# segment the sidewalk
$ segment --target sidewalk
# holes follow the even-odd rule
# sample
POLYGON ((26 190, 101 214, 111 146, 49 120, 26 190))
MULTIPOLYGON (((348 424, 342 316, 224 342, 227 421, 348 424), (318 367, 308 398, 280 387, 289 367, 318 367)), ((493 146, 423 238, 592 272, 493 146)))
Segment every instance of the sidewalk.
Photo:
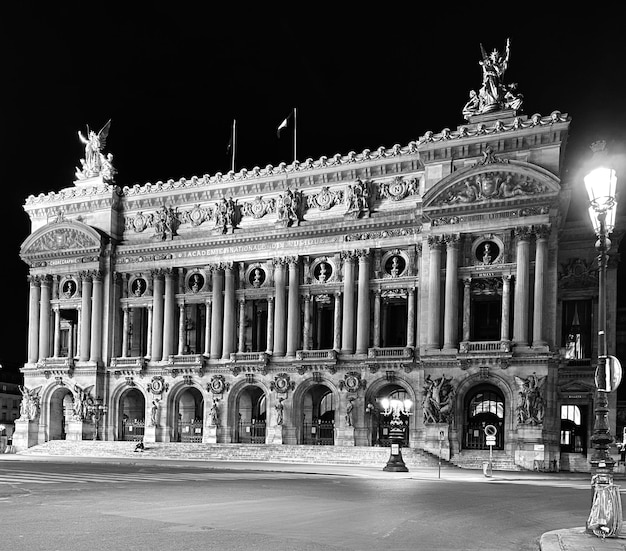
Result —
POLYGON ((551 531, 543 534, 540 540, 540 551, 626 551, 626 534, 622 529, 622 534, 617 538, 608 538, 604 539, 585 533, 585 527, 571 528, 551 531))

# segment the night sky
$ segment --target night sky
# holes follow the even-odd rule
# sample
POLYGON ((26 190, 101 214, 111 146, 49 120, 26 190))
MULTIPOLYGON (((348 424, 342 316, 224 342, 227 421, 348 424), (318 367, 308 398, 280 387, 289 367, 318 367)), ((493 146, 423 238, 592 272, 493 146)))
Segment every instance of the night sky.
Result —
POLYGON ((202 9, 179 3, 126 2, 123 8, 103 3, 17 2, 0 7, 0 32, 3 99, 0 114, 0 177, 3 193, 4 228, 1 279, 5 302, 0 363, 10 370, 25 362, 28 293, 27 270, 19 257, 19 247, 29 234, 29 220, 22 207, 27 197, 73 186, 75 169, 85 152, 76 132, 99 128, 113 119, 105 153, 112 153, 120 187, 229 171, 232 158, 226 153, 233 120, 237 120, 236 170, 293 161, 293 143, 289 132, 278 138, 275 129, 295 106, 298 114, 298 160, 406 144, 430 130, 437 132, 466 123, 460 113, 471 89, 481 87, 480 48, 504 50, 507 36, 511 39, 511 58, 504 82, 516 82, 525 99, 522 114, 565 112, 572 117, 563 177, 582 187, 578 174, 592 140, 605 138, 615 152, 626 152, 626 41, 621 14, 589 14, 590 4, 575 15, 557 17, 524 4, 508 10, 499 4, 491 9, 469 4, 461 9, 428 7, 428 3, 386 4, 351 9, 319 3, 298 3, 295 14, 264 6, 202 9))

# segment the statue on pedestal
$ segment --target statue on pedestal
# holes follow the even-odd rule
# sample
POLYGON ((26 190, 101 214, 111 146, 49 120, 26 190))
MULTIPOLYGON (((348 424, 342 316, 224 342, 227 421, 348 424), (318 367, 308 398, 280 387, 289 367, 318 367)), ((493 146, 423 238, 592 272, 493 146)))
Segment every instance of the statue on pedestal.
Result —
POLYGON ((98 133, 92 130, 87 125, 87 136, 83 135, 81 131, 78 131, 78 135, 81 142, 85 147, 85 156, 81 161, 81 167, 76 169, 76 178, 79 180, 100 176, 104 179, 112 181, 116 171, 113 167, 112 162, 112 154, 109 153, 106 157, 102 152, 106 145, 106 141, 110 130, 111 120, 109 120, 98 133))

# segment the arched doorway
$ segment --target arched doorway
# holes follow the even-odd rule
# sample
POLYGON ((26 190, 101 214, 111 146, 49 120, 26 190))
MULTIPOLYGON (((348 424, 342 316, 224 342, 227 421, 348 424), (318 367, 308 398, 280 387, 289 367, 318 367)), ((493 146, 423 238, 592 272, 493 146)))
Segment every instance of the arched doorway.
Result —
POLYGON ((303 410, 302 439, 301 443, 307 445, 334 445, 334 438, 336 399, 331 389, 327 386, 323 384, 316 384, 306 391, 303 397, 303 410))
POLYGON ((201 443, 203 439, 203 423, 204 399, 200 391, 194 387, 187 387, 177 398, 174 410, 175 419, 177 419, 175 441, 201 443))
POLYGON ((486 442, 486 436, 484 429, 488 424, 497 427, 496 442, 493 448, 499 450, 504 450, 504 423, 505 405, 504 398, 500 390, 492 385, 478 385, 468 395, 465 402, 465 417, 463 447, 467 449, 488 450, 489 448, 486 442))
POLYGON ((72 392, 68 388, 59 386, 53 393, 50 398, 49 421, 49 440, 62 440, 66 439, 70 421, 73 415, 73 410, 74 400, 72 392))
POLYGON ((120 399, 121 406, 119 412, 118 426, 120 427, 120 439, 127 441, 139 441, 143 440, 145 431, 145 399, 142 393, 136 388, 130 388, 123 393, 120 399))
POLYGON ((578 453, 586 456, 587 448, 587 427, 586 423, 587 415, 587 406, 571 404, 562 404, 561 409, 560 444, 561 453, 578 453))
MULTIPOLYGON (((390 446, 390 441, 389 437, 392 417, 391 411, 386 413, 382 403, 383 399, 394 400, 399 400, 403 402, 411 397, 404 388, 393 382, 382 387, 377 393, 373 400, 366 408, 366 419, 369 431, 368 440, 372 446, 390 446)), ((401 412, 400 417, 404 430, 404 438, 402 444, 403 447, 408 447, 409 443, 409 415, 401 412)))
POLYGON ((267 416, 266 407, 266 396, 262 388, 254 385, 249 385, 243 389, 238 398, 236 408, 238 415, 237 431, 236 433, 235 442, 253 444, 266 444, 266 420, 267 416))

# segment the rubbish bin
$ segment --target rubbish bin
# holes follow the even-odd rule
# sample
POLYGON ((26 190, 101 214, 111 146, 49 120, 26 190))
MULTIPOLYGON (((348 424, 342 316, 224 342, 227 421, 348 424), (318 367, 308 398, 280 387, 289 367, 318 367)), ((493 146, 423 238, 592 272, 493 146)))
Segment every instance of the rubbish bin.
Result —
POLYGON ((603 480, 601 476, 596 475, 593 480, 594 494, 593 503, 586 527, 588 531, 599 537, 617 537, 621 531, 622 523, 622 506, 620 492, 620 487, 611 482, 607 483, 603 480))
POLYGON ((492 469, 491 462, 485 461, 482 464, 483 474, 487 477, 491 477, 492 475, 492 469))

